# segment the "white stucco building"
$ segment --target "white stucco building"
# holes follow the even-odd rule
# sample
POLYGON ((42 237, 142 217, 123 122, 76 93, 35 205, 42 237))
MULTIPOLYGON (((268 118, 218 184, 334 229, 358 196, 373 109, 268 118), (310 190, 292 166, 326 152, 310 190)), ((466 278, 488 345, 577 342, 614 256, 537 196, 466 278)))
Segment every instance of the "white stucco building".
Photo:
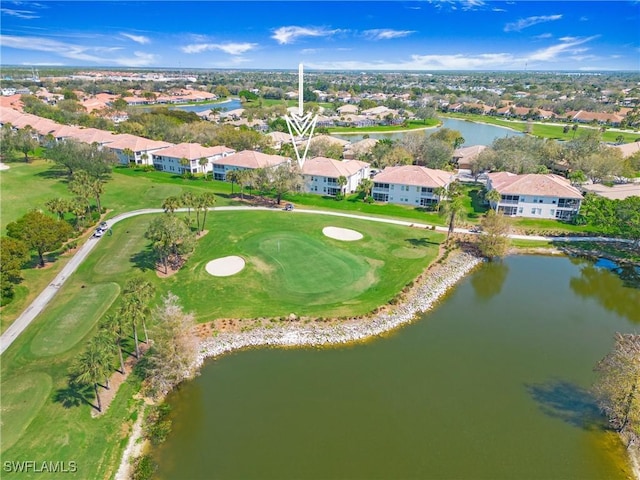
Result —
POLYGON ((226 180, 226 175, 228 171, 235 170, 254 170, 262 168, 274 168, 284 164, 290 166, 291 159, 283 156, 266 154, 250 150, 244 150, 239 152, 224 156, 213 161, 213 175, 215 180, 226 180))
POLYGON ((415 206, 428 206, 439 203, 439 197, 437 193, 438 188, 447 188, 454 179, 454 173, 446 171, 433 169, 415 165, 387 167, 373 178, 374 184, 372 195, 374 200, 378 201, 415 206))
MULTIPOLYGON (((567 179, 554 174, 530 174, 518 175, 506 172, 497 172, 488 174, 487 190, 497 190, 501 195, 501 199, 497 204, 497 210, 509 216, 550 219, 569 220, 575 216, 579 211, 583 197, 579 190, 571 185, 567 179)), ((496 209, 496 203, 492 201, 491 207, 496 209)))
POLYGON ((173 172, 178 173, 198 173, 207 174, 213 170, 213 162, 233 154, 236 150, 223 146, 205 147, 196 143, 181 143, 156 151, 153 155, 153 164, 156 170, 173 172), (183 165, 185 159, 187 164, 183 165))
POLYGON ((362 179, 369 178, 369 164, 365 162, 354 160, 342 161, 324 157, 316 157, 306 160, 302 168, 303 188, 305 192, 334 196, 342 191, 343 195, 355 192, 362 179), (346 181, 345 185, 341 187, 338 179, 343 176, 346 181))

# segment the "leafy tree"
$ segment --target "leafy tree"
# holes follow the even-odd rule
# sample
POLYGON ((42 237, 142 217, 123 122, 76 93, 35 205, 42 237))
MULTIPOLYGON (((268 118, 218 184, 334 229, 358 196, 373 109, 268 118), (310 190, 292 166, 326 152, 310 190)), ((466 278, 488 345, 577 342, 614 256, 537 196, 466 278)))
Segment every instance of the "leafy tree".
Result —
POLYGON ((20 282, 22 278, 20 270, 30 259, 29 250, 28 246, 22 241, 11 237, 0 237, 0 306, 8 303, 13 296, 14 290, 14 285, 20 282))
MULTIPOLYGON (((460 131, 444 127, 437 130, 429 136, 432 138, 440 140, 450 145, 455 148, 457 148, 456 144, 459 143, 462 136, 460 131)), ((462 143, 464 143, 464 139, 462 139, 462 143)))
POLYGON ((191 252, 195 246, 195 236, 188 226, 175 215, 164 215, 153 220, 144 236, 152 241, 152 247, 158 258, 158 260, 164 267, 165 273, 168 273, 168 262, 170 255, 174 256, 179 263, 181 256, 191 252))
POLYGON ((45 265, 44 253, 60 247, 62 243, 68 239, 73 233, 72 229, 66 222, 55 219, 37 210, 32 210, 14 222, 7 224, 7 232, 8 236, 22 241, 30 248, 37 252, 41 266, 45 265))
POLYGON ((606 415, 612 428, 619 432, 623 432, 629 435, 629 444, 634 443, 640 436, 640 335, 616 333, 614 349, 608 354, 596 365, 595 370, 598 376, 593 388, 594 393, 601 409, 606 415))
POLYGON ((90 211, 90 200, 93 195, 92 186, 93 180, 87 172, 83 170, 78 170, 72 174, 71 180, 68 185, 69 189, 84 206, 87 213, 90 211))
POLYGON ((191 173, 190 164, 191 164, 190 160, 184 157, 183 157, 179 159, 179 162, 183 169, 183 176, 187 177, 186 176, 191 173))
POLYGON ((484 233, 479 236, 479 247, 482 254, 490 260, 497 257, 501 257, 505 255, 508 249, 510 241, 508 236, 510 229, 510 220, 501 213, 494 210, 489 210, 481 222, 484 233))
POLYGON ((16 132, 13 138, 11 145, 17 150, 21 152, 24 156, 25 163, 29 163, 29 153, 35 151, 39 144, 35 138, 36 134, 35 130, 31 126, 27 125, 16 132))
POLYGON ((205 176, 206 178, 206 166, 208 165, 209 161, 206 157, 201 157, 198 161, 198 165, 202 168, 202 172, 205 176))
POLYGON ((194 318, 192 314, 184 312, 178 301, 178 297, 169 292, 163 299, 163 303, 153 311, 154 322, 156 326, 154 330, 154 345, 148 356, 148 368, 145 373, 147 386, 152 394, 165 394, 184 379, 192 374, 197 352, 190 333, 194 323, 194 318))
POLYGON ((292 168, 285 164, 275 168, 273 172, 273 177, 271 183, 271 185, 276 195, 276 202, 279 206, 283 195, 291 191, 295 191, 299 190, 302 184, 302 178, 296 162, 292 168))

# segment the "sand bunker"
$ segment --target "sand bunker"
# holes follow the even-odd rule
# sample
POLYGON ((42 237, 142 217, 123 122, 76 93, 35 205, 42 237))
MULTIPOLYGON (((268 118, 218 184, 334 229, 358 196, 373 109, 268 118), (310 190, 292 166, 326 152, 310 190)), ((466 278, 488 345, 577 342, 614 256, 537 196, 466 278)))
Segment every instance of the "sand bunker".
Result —
POLYGON ((221 277, 234 275, 242 270, 245 266, 245 262, 243 258, 238 256, 228 256, 213 260, 207 263, 206 270, 210 275, 221 277))
POLYGON ((324 235, 334 239, 345 241, 354 241, 359 240, 363 238, 362 234, 354 230, 336 227, 326 227, 322 230, 324 235))

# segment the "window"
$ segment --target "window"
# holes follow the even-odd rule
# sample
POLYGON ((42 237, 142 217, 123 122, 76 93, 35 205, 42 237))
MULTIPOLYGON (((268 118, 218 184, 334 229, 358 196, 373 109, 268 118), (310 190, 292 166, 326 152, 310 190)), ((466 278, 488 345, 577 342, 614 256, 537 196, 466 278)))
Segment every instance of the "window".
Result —
POLYGON ((523 207, 519 207, 518 209, 518 213, 521 214, 523 213, 523 207))
POLYGON ((555 214, 555 209, 550 209, 550 215, 554 216, 555 214))

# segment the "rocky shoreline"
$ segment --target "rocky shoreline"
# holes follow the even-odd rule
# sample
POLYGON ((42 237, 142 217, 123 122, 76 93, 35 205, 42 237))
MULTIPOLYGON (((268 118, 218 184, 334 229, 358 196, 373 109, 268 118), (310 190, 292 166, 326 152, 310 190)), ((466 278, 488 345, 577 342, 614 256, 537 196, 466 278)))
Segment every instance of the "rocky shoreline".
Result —
POLYGON ((289 323, 257 327, 251 330, 242 332, 223 332, 201 341, 195 368, 199 369, 207 358, 216 357, 238 349, 263 346, 296 347, 316 347, 359 342, 385 333, 414 320, 418 314, 427 311, 453 286, 483 260, 467 252, 453 252, 447 259, 428 270, 423 280, 409 292, 403 302, 383 312, 366 317, 337 324, 309 323, 289 323))

